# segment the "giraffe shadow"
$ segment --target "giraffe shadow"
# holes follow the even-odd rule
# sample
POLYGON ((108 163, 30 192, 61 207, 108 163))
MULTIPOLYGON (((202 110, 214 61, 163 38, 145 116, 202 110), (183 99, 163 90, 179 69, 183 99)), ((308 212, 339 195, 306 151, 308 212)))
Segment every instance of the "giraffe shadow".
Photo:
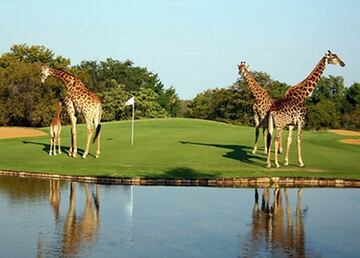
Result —
POLYGON ((251 154, 252 147, 243 145, 220 144, 205 143, 198 142, 180 141, 180 143, 184 144, 188 144, 201 146, 205 146, 219 148, 230 150, 223 155, 222 156, 226 158, 232 159, 246 163, 251 164, 258 166, 264 167, 264 165, 265 157, 262 157, 258 155, 251 154))
MULTIPOLYGON (((27 141, 21 141, 25 144, 30 144, 43 146, 43 151, 48 154, 50 150, 50 144, 46 143, 39 142, 27 141)), ((61 148, 60 148, 62 153, 69 154, 70 146, 61 146, 61 148)), ((84 149, 78 148, 78 155, 82 155, 85 152, 84 149)), ((90 153, 87 155, 90 156, 94 157, 96 156, 90 153)))

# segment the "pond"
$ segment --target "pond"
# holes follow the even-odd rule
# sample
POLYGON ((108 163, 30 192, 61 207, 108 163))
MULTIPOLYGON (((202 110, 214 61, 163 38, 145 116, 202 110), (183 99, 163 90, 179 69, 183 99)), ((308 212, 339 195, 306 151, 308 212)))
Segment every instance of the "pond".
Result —
POLYGON ((360 189, 310 188, 297 188, 281 189, 186 187, 103 185, 84 184, 73 182, 0 176, 0 231, 0 257, 265 257, 355 257, 359 255, 360 225, 360 189))

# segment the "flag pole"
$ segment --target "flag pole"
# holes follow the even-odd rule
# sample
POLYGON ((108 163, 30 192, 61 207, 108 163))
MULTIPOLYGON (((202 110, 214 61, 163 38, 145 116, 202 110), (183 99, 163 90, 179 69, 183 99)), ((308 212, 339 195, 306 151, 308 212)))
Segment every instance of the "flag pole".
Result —
POLYGON ((134 109, 135 103, 133 103, 132 106, 132 128, 131 141, 131 145, 135 144, 134 143, 134 109))
POLYGON ((135 110, 135 100, 134 96, 132 97, 126 101, 125 106, 130 105, 132 106, 132 124, 131 128, 132 126, 131 133, 131 145, 135 144, 134 143, 134 126, 135 110))

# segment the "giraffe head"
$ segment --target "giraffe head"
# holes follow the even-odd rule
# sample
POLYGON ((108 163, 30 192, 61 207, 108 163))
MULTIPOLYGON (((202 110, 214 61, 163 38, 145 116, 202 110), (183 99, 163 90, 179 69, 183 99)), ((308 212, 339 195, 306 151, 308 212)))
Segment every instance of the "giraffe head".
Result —
POLYGON ((50 77, 50 70, 48 66, 44 65, 42 65, 41 70, 41 81, 43 84, 49 75, 50 77))
POLYGON ((241 61, 241 62, 238 66, 239 74, 241 75, 245 73, 247 71, 248 67, 248 65, 247 67, 245 61, 241 61))
POLYGON ((340 65, 342 67, 346 66, 345 65, 345 64, 337 55, 333 53, 329 50, 328 51, 325 55, 326 60, 327 58, 327 63, 329 64, 340 65))

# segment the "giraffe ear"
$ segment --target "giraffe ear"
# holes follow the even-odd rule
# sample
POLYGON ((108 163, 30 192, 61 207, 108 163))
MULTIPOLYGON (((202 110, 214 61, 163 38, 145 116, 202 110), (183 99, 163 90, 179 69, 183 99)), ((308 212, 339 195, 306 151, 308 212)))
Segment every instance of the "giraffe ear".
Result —
POLYGON ((332 51, 328 50, 328 54, 331 54, 331 52, 332 51))

